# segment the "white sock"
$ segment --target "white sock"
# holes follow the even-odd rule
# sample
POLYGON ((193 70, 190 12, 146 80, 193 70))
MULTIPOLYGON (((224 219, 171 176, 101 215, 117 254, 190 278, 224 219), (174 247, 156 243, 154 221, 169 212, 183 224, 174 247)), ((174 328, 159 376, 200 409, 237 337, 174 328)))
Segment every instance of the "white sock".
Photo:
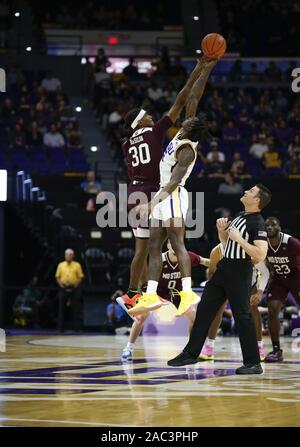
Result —
POLYGON ((263 347, 263 341, 261 340, 259 341, 257 341, 258 347, 261 348, 263 347))
POLYGON ((187 291, 191 290, 191 277, 184 277, 186 278, 182 278, 182 289, 183 291, 187 291))
POLYGON ((134 348, 134 343, 132 343, 128 342, 125 349, 132 351, 134 348))
POLYGON ((153 280, 149 280, 148 282, 146 294, 147 293, 155 294, 157 292, 158 282, 153 280))
POLYGON ((214 348, 215 340, 213 339, 207 338, 206 343, 207 346, 211 348, 214 348))

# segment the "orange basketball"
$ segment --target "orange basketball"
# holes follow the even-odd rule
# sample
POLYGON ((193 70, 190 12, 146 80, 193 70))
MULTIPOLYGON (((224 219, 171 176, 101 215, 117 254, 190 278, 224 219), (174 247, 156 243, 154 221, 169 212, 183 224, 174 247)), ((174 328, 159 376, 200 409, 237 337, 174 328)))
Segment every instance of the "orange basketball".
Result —
POLYGON ((223 56, 226 50, 227 45, 225 40, 223 36, 217 33, 211 33, 206 35, 203 39, 201 43, 201 47, 203 52, 207 57, 212 58, 218 58, 223 56))

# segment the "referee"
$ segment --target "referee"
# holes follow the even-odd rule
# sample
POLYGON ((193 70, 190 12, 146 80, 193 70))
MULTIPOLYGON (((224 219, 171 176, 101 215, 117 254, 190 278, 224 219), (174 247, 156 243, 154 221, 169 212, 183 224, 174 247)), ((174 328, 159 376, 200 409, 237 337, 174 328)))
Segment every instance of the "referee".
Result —
POLYGON ((198 306, 196 317, 189 341, 182 353, 168 362, 168 366, 181 366, 199 362, 198 358, 206 338, 210 326, 217 312, 228 297, 234 317, 240 341, 244 365, 236 370, 236 374, 261 374, 263 371, 261 367, 254 325, 250 314, 250 300, 251 282, 253 266, 250 258, 256 263, 265 260, 268 248, 267 235, 263 218, 260 213, 269 203, 271 199, 271 193, 264 185, 258 184, 245 192, 241 199, 244 206, 245 211, 237 215, 230 224, 225 217, 217 220, 218 237, 225 247, 224 252, 224 257, 218 264, 216 272, 207 283, 203 292, 201 301, 198 306))

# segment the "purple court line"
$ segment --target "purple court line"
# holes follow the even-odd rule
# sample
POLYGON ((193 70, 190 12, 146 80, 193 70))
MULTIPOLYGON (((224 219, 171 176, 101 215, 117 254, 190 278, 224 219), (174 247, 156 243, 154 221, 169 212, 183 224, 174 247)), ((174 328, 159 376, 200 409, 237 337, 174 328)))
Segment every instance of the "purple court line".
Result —
POLYGON ((10 389, 6 388, 7 389, 1 389, 0 387, 0 394, 29 394, 27 395, 36 394, 60 394, 58 395, 67 394, 78 394, 103 391, 105 390, 100 390, 76 389, 77 390, 71 389, 73 390, 67 389, 30 389, 13 389, 15 388, 10 389))

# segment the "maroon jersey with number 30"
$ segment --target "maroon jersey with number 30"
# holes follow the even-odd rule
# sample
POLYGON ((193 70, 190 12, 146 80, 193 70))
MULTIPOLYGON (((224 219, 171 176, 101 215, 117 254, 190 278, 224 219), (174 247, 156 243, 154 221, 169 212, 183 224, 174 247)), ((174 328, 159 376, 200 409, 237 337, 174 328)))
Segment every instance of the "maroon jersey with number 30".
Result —
POLYGON ((160 177, 159 166, 163 151, 163 144, 166 131, 173 125, 172 120, 167 115, 155 123, 153 127, 142 128, 135 131, 130 138, 123 143, 122 147, 125 159, 126 159, 128 170, 128 175, 131 181, 135 180, 140 181, 154 185, 159 186, 160 177))

